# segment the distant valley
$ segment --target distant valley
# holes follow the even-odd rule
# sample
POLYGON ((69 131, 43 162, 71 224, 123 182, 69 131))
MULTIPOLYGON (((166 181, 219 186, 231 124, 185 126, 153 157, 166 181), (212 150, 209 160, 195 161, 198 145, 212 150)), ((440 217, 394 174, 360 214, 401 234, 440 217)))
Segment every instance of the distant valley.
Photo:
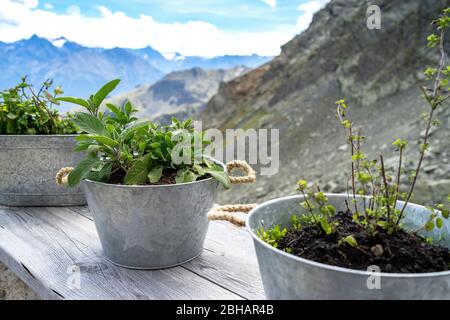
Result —
POLYGON ((244 66, 240 66, 229 69, 203 69, 198 67, 181 71, 175 71, 170 73, 155 83, 142 85, 130 91, 111 98, 108 101, 121 106, 128 100, 132 102, 134 106, 139 109, 139 116, 148 119, 155 119, 165 123, 174 115, 178 117, 185 118, 191 115, 199 113, 213 95, 217 93, 220 84, 231 80, 246 73, 251 69, 244 66))

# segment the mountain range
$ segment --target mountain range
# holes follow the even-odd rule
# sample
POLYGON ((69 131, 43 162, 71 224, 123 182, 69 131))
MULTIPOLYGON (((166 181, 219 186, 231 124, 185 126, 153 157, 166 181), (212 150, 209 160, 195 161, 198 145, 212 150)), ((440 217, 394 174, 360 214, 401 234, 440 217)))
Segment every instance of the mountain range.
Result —
POLYGON ((171 59, 167 59, 160 53, 150 47, 139 49, 133 49, 117 48, 109 49, 85 47, 62 38, 51 41, 35 35, 28 39, 10 43, 0 42, 0 89, 8 88, 18 83, 23 75, 27 75, 29 82, 37 86, 48 78, 54 79, 55 84, 62 86, 65 94, 75 96, 87 96, 106 82, 115 78, 122 79, 121 85, 117 88, 118 92, 126 92, 142 84, 151 84, 161 79, 164 75, 173 71, 197 67, 204 68, 225 69, 243 65, 252 68, 260 65, 271 58, 254 55, 248 56, 225 56, 208 59, 199 57, 185 57, 177 54, 171 59))
MULTIPOLYGON (((394 169, 399 161, 392 143, 398 137, 409 141, 404 162, 406 173, 414 168, 419 158, 420 138, 425 128, 421 115, 430 108, 422 98, 418 85, 424 81, 423 70, 429 66, 435 66, 439 58, 436 51, 426 47, 426 37, 434 31, 431 23, 450 2, 435 0, 410 1, 398 0, 331 0, 323 9, 316 13, 309 28, 282 47, 282 53, 269 62, 231 81, 221 85, 218 92, 200 113, 204 126, 219 128, 266 128, 279 129, 279 137, 280 169, 276 175, 259 177, 255 185, 241 186, 221 195, 221 203, 257 202, 295 193, 296 181, 302 179, 317 182, 328 192, 345 192, 350 157, 343 130, 335 113, 335 102, 343 98, 347 100, 350 118, 362 131, 366 139, 362 146, 372 159, 379 158, 380 153, 384 153, 386 166, 394 169), (381 10, 381 29, 369 30, 366 25, 368 5, 378 5, 381 10)), ((441 121, 441 128, 433 127, 430 146, 413 200, 420 203, 439 203, 445 200, 450 191, 450 108, 440 108, 435 117, 441 121)), ((406 178, 402 180, 402 189, 407 188, 408 182, 406 178)), ((450 49, 448 37, 445 45, 448 53, 450 49)))

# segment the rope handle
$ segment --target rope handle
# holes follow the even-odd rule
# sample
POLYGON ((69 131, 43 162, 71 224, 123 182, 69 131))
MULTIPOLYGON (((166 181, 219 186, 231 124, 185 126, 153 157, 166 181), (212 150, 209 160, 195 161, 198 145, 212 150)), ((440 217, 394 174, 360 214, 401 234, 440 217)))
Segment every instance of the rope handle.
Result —
MULTIPOLYGON (((240 212, 247 213, 257 206, 257 204, 236 204, 232 205, 227 205, 217 206, 212 209, 208 212, 208 220, 218 220, 227 221, 239 227, 245 226, 245 220, 240 216, 232 213, 240 212)), ((256 176, 255 172, 247 162, 239 160, 235 160, 227 163, 226 165, 229 175, 231 183, 235 184, 254 183, 256 180, 256 176), (231 171, 235 169, 241 169, 245 174, 245 176, 231 176, 231 171)))
POLYGON ((241 227, 245 226, 245 219, 233 213, 238 212, 247 213, 257 206, 257 204, 237 204, 235 205, 227 205, 219 206, 215 207, 208 212, 207 216, 210 221, 216 220, 227 221, 235 225, 236 226, 241 227))
POLYGON ((236 184, 250 183, 254 183, 256 180, 256 176, 255 172, 252 168, 247 162, 239 160, 235 160, 228 162, 226 165, 228 173, 229 174, 231 183, 236 184), (235 169, 240 169, 247 175, 243 176, 231 176, 231 171, 235 169))
POLYGON ((61 169, 60 169, 56 175, 55 181, 56 179, 56 184, 64 186, 67 185, 68 181, 68 175, 75 169, 72 167, 65 167, 61 169))

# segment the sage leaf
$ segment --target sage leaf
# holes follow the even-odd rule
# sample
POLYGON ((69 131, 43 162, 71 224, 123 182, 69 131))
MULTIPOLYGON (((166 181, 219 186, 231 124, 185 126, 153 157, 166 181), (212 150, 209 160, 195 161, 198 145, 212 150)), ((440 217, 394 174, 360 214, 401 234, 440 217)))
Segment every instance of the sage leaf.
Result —
POLYGON ((77 186, 80 182, 82 179, 86 178, 86 177, 93 168, 97 166, 101 163, 99 158, 96 155, 92 154, 88 154, 85 159, 82 160, 76 167, 68 176, 68 185, 71 187, 77 186))
POLYGON ((86 176, 86 178, 93 181, 101 181, 108 180, 112 170, 112 163, 105 163, 101 168, 100 170, 95 170, 97 171, 91 170, 86 176))
POLYGON ((73 123, 83 131, 87 132, 87 133, 99 135, 106 136, 108 135, 104 125, 98 118, 90 114, 84 113, 76 113, 72 119, 73 123))
POLYGON ((120 143, 110 138, 105 136, 95 135, 90 135, 91 138, 104 145, 114 148, 118 146, 119 144, 120 143))
POLYGON ((89 103, 85 100, 80 98, 70 97, 59 97, 54 100, 58 101, 62 101, 71 103, 79 105, 89 110, 90 108, 89 103))
POLYGON ((113 91, 120 82, 120 79, 116 79, 107 83, 100 89, 95 94, 92 99, 92 101, 95 107, 98 108, 106 97, 113 91))
POLYGON ((148 175, 149 181, 152 183, 156 183, 160 181, 162 174, 163 168, 164 167, 160 165, 151 169, 148 175))
POLYGON ((127 185, 139 185, 143 184, 147 181, 150 168, 152 160, 151 158, 151 154, 148 154, 136 160, 130 169, 129 169, 124 178, 124 183, 127 185))

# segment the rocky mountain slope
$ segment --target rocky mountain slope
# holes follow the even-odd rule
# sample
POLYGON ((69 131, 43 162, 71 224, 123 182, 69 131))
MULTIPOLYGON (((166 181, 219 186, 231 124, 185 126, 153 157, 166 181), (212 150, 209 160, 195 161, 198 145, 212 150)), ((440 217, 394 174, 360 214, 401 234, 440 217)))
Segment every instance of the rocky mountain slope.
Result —
POLYGON ((221 82, 228 81, 241 75, 250 70, 249 68, 243 66, 239 66, 234 68, 225 70, 221 69, 208 69, 194 68, 186 70, 172 72, 153 84, 142 85, 131 91, 111 98, 109 101, 118 105, 122 105, 129 99, 140 111, 139 116, 150 119, 158 118, 164 122, 166 118, 170 118, 171 115, 176 115, 185 118, 190 114, 196 113, 217 91, 221 82))
POLYGON ((62 38, 52 41, 32 35, 32 38, 11 43, 0 42, 0 89, 8 88, 18 83, 22 75, 27 75, 31 83, 38 85, 48 78, 54 78, 55 84, 62 85, 66 95, 79 96, 87 96, 106 82, 115 78, 122 79, 121 85, 116 89, 120 92, 125 92, 133 89, 138 85, 145 83, 153 83, 160 79, 166 74, 172 71, 196 67, 213 68, 230 68, 242 65, 250 67, 255 67, 267 61, 269 58, 257 56, 227 56, 208 59, 197 57, 184 57, 177 55, 172 59, 167 59, 159 52, 149 47, 141 49, 135 49, 115 48, 111 49, 93 48, 88 48, 62 38))
MULTIPOLYGON (((418 159, 419 137, 424 127, 420 116, 429 107, 421 98, 418 83, 423 80, 422 72, 425 67, 436 62, 438 57, 426 47, 426 37, 432 30, 430 23, 450 2, 439 0, 406 1, 400 0, 332 0, 327 6, 316 14, 310 28, 283 46, 281 54, 270 62, 230 82, 221 85, 218 94, 211 99, 202 115, 204 126, 224 128, 275 128, 280 130, 280 171, 274 176, 260 177, 256 185, 241 187, 223 194, 220 202, 255 202, 295 193, 295 182, 301 178, 320 182, 326 191, 344 192, 345 179, 348 172, 349 156, 342 130, 335 114, 335 101, 345 97, 350 107, 350 117, 362 127, 366 140, 363 147, 372 157, 378 157, 380 152, 384 153, 388 165, 393 166, 396 162, 396 155, 391 145, 392 141, 399 137, 410 141, 406 164, 411 169, 418 159), (369 4, 378 4, 381 9, 381 30, 369 30, 366 26, 366 11, 369 4)), ((450 107, 440 109, 438 116, 442 123, 441 128, 432 130, 431 146, 415 196, 417 202, 442 202, 450 191, 450 107)), ((445 46, 450 49, 449 41, 445 46)))

